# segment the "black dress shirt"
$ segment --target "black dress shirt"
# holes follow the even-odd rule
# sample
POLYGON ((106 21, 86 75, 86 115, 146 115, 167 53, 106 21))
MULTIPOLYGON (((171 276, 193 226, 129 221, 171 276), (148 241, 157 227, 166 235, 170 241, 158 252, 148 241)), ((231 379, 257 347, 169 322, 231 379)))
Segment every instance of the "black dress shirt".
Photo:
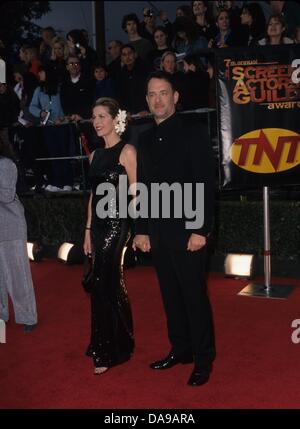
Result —
POLYGON ((186 249, 188 240, 191 234, 194 233, 206 236, 210 233, 212 225, 214 200, 214 165, 211 146, 205 126, 199 121, 184 115, 175 114, 158 125, 154 124, 152 128, 141 134, 138 143, 138 154, 137 181, 143 183, 148 187, 149 201, 149 215, 147 219, 140 218, 136 219, 136 234, 145 234, 150 235, 151 247, 158 246, 163 243, 167 247, 178 249, 186 249), (188 184, 193 184, 192 195, 193 209, 196 209, 196 183, 204 183, 204 222, 201 228, 194 229, 186 227, 186 222, 195 219, 188 219, 185 214, 183 200, 182 204, 182 218, 176 218, 172 207, 173 199, 171 198, 170 218, 163 218, 161 210, 157 219, 151 218, 151 204, 150 191, 152 182, 160 184, 165 182, 170 185, 177 183, 181 185, 188 184))

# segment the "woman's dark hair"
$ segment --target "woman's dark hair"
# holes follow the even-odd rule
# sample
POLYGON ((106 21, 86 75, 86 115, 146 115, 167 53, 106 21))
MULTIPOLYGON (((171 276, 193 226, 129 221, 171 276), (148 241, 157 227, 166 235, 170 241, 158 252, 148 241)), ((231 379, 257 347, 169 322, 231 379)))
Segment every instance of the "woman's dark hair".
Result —
POLYGON ((120 107, 119 103, 115 99, 107 97, 102 97, 98 99, 97 99, 93 106, 93 108, 97 107, 98 106, 102 106, 107 108, 109 113, 112 117, 114 119, 118 114, 120 107))
POLYGON ((168 32, 166 28, 162 26, 157 26, 154 31, 153 33, 153 37, 157 31, 159 31, 163 32, 166 36, 167 38, 168 36, 168 32))
POLYGON ((97 63, 93 65, 92 70, 94 74, 95 70, 100 68, 104 70, 107 74, 108 73, 108 69, 106 65, 103 63, 97 63))
POLYGON ((24 94, 27 96, 27 100, 26 105, 30 104, 34 91, 39 84, 39 82, 36 76, 32 73, 28 71, 26 67, 24 68, 22 64, 18 64, 13 67, 13 73, 18 73, 22 76, 23 80, 23 86, 22 97, 24 94))
POLYGON ((32 99, 33 94, 36 88, 39 84, 38 80, 34 74, 30 72, 27 72, 23 74, 23 84, 24 94, 25 94, 27 98, 26 102, 26 106, 30 106, 29 105, 32 99))
POLYGON ((262 37, 265 30, 266 24, 266 22, 264 14, 261 7, 258 3, 248 3, 250 4, 245 4, 242 8, 242 12, 243 10, 247 11, 252 18, 252 23, 250 27, 250 32, 253 37, 262 37))
POLYGON ((268 45, 270 42, 270 38, 268 34, 268 27, 270 23, 271 19, 273 19, 277 20, 281 24, 284 29, 283 33, 281 35, 281 42, 282 42, 285 35, 286 35, 287 29, 287 24, 285 19, 283 15, 279 14, 274 14, 270 15, 267 21, 266 28, 266 41, 268 45))
POLYGON ((15 163, 16 158, 14 152, 10 143, 7 139, 7 141, 0 136, 0 156, 8 158, 14 161, 15 163))
POLYGON ((130 48, 135 54, 136 52, 136 50, 133 45, 128 44, 124 44, 121 48, 121 54, 122 52, 125 48, 130 48))
POLYGON ((196 71, 205 71, 205 69, 202 62, 200 57, 199 54, 189 54, 185 56, 183 60, 185 62, 189 65, 194 65, 196 69, 196 71))
POLYGON ((46 79, 44 82, 40 82, 40 86, 42 91, 48 95, 51 96, 51 95, 55 95, 58 93, 58 89, 59 83, 57 74, 53 67, 49 65, 42 65, 39 67, 39 71, 44 71, 46 75, 46 79))
POLYGON ((184 15, 182 16, 187 17, 192 19, 193 17, 193 13, 192 9, 190 5, 180 5, 182 6, 178 6, 176 10, 180 10, 182 11, 184 15))
POLYGON ((177 17, 174 22, 173 26, 174 30, 175 35, 176 33, 176 38, 178 38, 177 33, 180 32, 185 32, 186 35, 189 42, 196 40, 198 36, 198 32, 197 27, 194 20, 185 16, 181 16, 183 17, 177 17))
POLYGON ((230 25, 231 27, 231 23, 230 14, 228 10, 229 9, 224 8, 220 8, 217 13, 215 20, 217 22, 219 18, 222 13, 227 13, 229 20, 230 25))

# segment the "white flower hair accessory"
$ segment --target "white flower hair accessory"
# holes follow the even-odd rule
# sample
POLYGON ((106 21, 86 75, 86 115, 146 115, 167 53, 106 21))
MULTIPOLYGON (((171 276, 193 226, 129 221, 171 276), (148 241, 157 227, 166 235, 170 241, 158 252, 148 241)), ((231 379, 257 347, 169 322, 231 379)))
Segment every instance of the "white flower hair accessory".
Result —
POLYGON ((127 112, 124 110, 119 109, 118 112, 117 117, 116 115, 117 122, 115 126, 116 133, 120 135, 123 134, 126 128, 126 124, 127 112))

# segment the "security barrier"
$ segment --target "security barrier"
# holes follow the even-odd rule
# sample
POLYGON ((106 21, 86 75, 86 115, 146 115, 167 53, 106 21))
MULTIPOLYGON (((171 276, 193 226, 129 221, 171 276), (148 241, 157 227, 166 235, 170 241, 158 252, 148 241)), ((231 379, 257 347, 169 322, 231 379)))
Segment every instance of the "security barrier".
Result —
MULTIPOLYGON (((96 135, 93 129, 91 120, 82 120, 75 122, 63 122, 56 124, 35 125, 27 127, 18 124, 10 129, 10 137, 13 142, 14 148, 18 156, 20 181, 19 186, 19 193, 23 194, 35 190, 42 191, 54 175, 56 180, 71 182, 73 190, 85 191, 89 189, 88 174, 88 155, 103 143, 96 135)), ((180 114, 199 116, 199 120, 206 122, 210 138, 216 154, 218 152, 217 143, 217 133, 215 109, 209 108, 201 108, 180 112, 180 114)), ((152 122, 152 114, 141 117, 137 115, 131 115, 125 139, 136 147, 140 133, 150 127, 152 122)))

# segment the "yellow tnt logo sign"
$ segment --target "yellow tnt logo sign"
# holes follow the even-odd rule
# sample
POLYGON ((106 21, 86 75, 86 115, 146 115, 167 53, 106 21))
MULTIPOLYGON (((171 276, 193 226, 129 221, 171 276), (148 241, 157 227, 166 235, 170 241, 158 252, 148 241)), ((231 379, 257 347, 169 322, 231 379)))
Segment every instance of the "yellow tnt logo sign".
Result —
POLYGON ((256 173, 268 173, 281 172, 292 168, 296 166, 300 163, 300 135, 293 131, 279 128, 267 128, 265 129, 260 129, 249 132, 236 139, 231 147, 231 158, 234 163, 241 168, 256 173))

